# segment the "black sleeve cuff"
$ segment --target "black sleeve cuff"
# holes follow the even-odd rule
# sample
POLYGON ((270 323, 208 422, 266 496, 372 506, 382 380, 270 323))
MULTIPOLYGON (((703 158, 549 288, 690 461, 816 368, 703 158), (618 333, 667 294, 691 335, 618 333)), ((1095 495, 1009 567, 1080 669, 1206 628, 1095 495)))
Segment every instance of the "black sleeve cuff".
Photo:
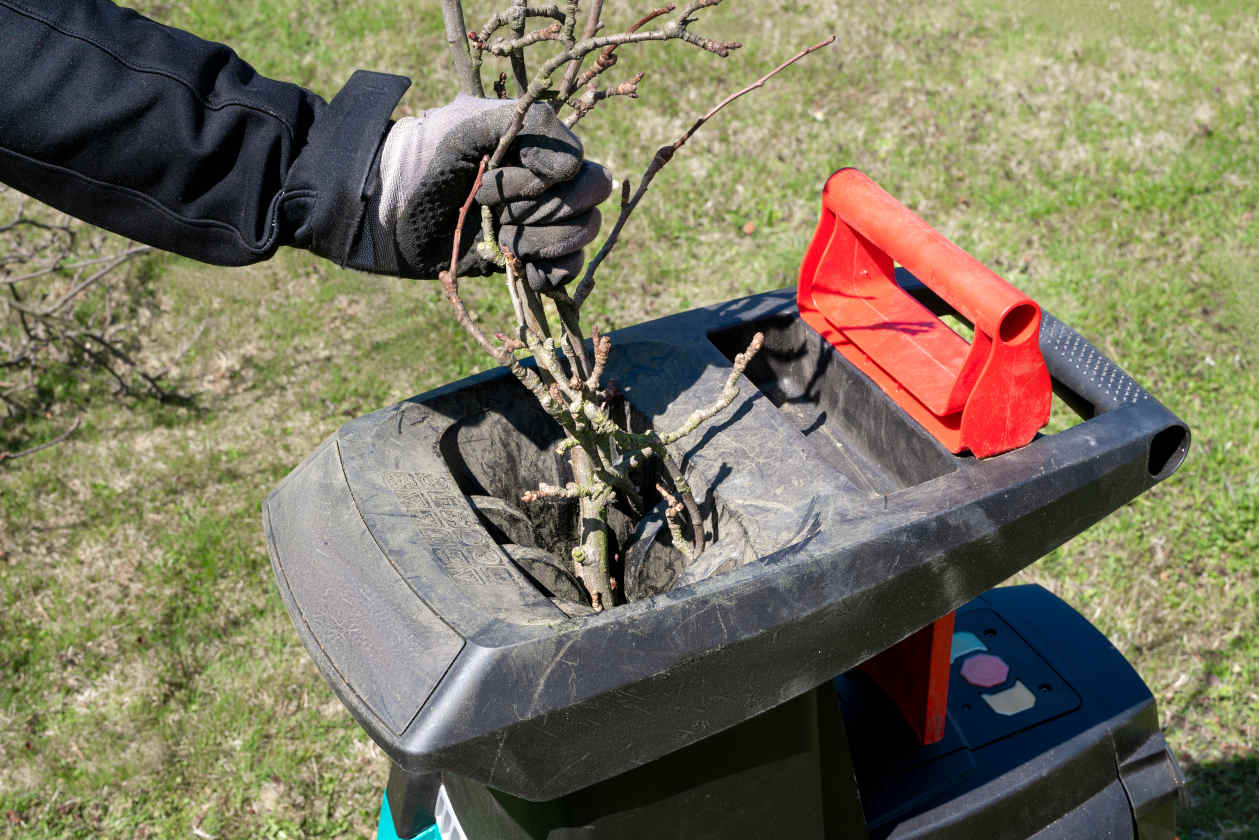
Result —
POLYGON ((372 189, 377 155, 389 127, 392 111, 411 82, 402 76, 357 70, 312 127, 307 144, 290 169, 280 201, 281 242, 304 248, 344 266, 363 220, 368 192, 372 189))

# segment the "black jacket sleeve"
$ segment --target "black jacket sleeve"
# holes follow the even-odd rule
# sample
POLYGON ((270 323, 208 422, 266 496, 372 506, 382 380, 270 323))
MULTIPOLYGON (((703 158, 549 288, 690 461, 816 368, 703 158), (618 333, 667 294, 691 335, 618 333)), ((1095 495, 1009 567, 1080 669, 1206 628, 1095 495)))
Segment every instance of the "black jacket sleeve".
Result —
POLYGON ((0 181, 79 218, 137 240, 207 262, 234 266, 266 259, 281 245, 298 245, 344 264, 361 226, 367 192, 374 188, 371 173, 394 107, 410 82, 403 77, 357 71, 331 103, 298 86, 263 78, 226 47, 159 24, 104 0, 0 0, 0 181))

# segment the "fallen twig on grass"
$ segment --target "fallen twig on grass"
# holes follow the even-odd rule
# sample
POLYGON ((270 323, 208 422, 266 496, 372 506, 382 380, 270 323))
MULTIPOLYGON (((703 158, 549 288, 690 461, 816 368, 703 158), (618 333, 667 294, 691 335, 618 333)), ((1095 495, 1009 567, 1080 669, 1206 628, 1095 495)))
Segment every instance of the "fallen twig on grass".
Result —
POLYGON ((52 447, 64 441, 82 425, 82 417, 78 417, 69 428, 54 438, 42 444, 17 452, 0 452, 0 464, 28 456, 52 447))

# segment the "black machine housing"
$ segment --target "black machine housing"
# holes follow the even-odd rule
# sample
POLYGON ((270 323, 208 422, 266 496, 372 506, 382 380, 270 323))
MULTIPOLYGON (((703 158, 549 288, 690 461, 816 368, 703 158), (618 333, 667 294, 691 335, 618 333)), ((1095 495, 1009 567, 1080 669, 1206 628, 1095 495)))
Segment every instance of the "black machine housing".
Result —
MULTIPOLYGON (((1039 340, 1057 392, 1084 420, 1008 453, 983 460, 950 454, 796 316, 792 289, 689 311, 616 332, 608 372, 638 416, 667 430, 716 397, 733 358, 760 329, 766 346, 745 372, 740 395, 726 412, 674 448, 715 527, 731 537, 722 564, 680 569, 667 589, 593 615, 565 609, 506 556, 498 529, 468 500, 504 492, 502 475, 547 465, 560 432, 509 373, 499 368, 350 421, 279 484, 263 506, 270 551, 281 596, 308 651, 339 698, 394 763, 389 793, 400 833, 432 805, 437 780, 447 780, 450 800, 537 803, 551 817, 519 817, 525 836, 622 836, 614 832, 568 834, 574 818, 558 805, 635 771, 778 716, 802 744, 846 729, 832 711, 832 679, 983 593, 1173 473, 1187 454, 1187 426, 1082 337, 1046 312, 1039 340)), ((851 737, 851 756, 825 759, 828 797, 860 798, 858 822, 877 834, 908 812, 883 803, 876 771, 850 766, 869 750, 851 737)), ((837 684, 845 715, 872 702, 856 679, 837 684)), ((902 271, 901 284, 939 314, 948 307, 902 271)), ((1151 698, 1143 729, 1134 757, 1158 731, 1151 698)), ((591 812, 580 825, 596 826, 603 817, 591 812)), ((749 817, 744 836, 761 836, 749 817)), ((817 836, 840 836, 819 823, 817 836)))

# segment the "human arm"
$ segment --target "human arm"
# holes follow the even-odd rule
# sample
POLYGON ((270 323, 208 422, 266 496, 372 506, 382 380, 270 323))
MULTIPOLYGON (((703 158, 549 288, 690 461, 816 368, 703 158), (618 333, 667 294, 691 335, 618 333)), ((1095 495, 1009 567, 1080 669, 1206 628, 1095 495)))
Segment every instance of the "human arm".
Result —
POLYGON ((239 265, 267 258, 282 244, 296 244, 343 262, 362 214, 364 186, 393 108, 409 83, 405 78, 359 71, 330 104, 308 90, 262 77, 226 47, 159 24, 102 0, 0 0, 0 30, 4 30, 4 63, 15 69, 0 95, 0 179, 75 216, 161 248, 216 264, 239 265))
MULTIPOLYGON (((391 130, 390 114, 409 83, 404 77, 358 71, 330 102, 299 86, 264 78, 226 47, 159 24, 103 0, 0 0, 0 63, 14 69, 0 92, 0 180, 82 219, 167 250, 216 264, 241 265, 267 258, 282 244, 302 247, 341 263, 364 269, 417 274, 404 257, 392 265, 375 260, 391 243, 366 241, 377 224, 384 185, 378 171, 384 140, 391 130)), ((589 217, 579 239, 593 236, 589 217)), ((405 203, 408 197, 395 195, 390 200, 405 203)))

